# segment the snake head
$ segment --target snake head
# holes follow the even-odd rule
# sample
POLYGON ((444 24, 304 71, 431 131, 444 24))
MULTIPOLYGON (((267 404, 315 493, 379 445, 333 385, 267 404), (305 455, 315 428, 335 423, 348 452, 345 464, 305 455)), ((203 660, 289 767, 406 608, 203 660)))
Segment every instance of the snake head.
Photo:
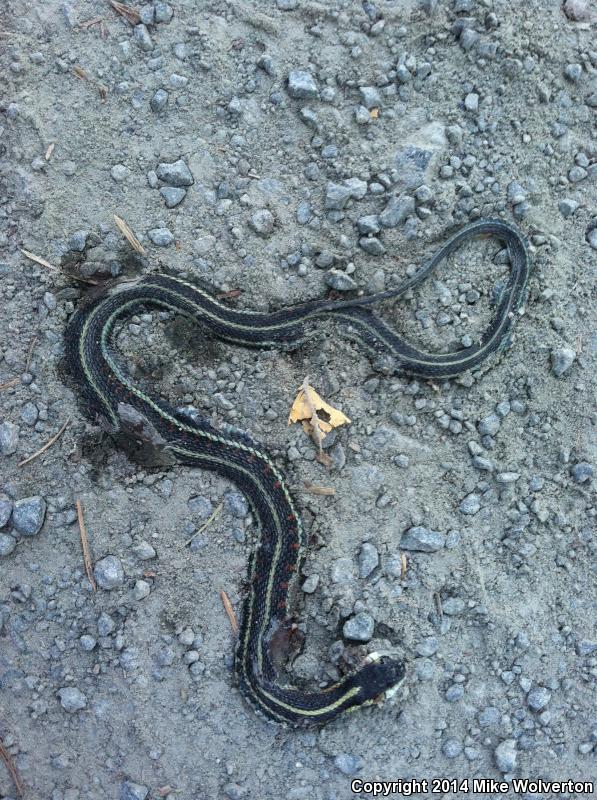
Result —
POLYGON ((405 663, 393 657, 374 653, 369 655, 364 665, 354 676, 354 685, 359 687, 358 701, 360 705, 373 703, 384 699, 392 695, 398 688, 403 681, 406 673, 405 663))

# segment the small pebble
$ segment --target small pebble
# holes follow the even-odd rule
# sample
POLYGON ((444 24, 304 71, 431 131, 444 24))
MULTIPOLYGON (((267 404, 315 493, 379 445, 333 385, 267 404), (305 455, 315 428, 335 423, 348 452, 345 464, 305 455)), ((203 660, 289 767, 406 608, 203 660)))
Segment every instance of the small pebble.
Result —
POLYGON ((105 590, 110 590, 122 586, 124 582, 124 571, 120 559, 113 555, 108 555, 96 563, 94 569, 94 575, 98 585, 105 590))
POLYGON ((40 532, 45 518, 46 510, 46 502, 40 495, 18 500, 14 503, 12 515, 12 523, 16 531, 25 536, 35 536, 40 532))
POLYGON ((570 348, 559 348, 551 351, 551 365, 552 373, 557 377, 561 377, 572 365, 576 358, 576 352, 570 348))
POLYGON ((77 687, 64 687, 58 690, 58 695, 62 706, 67 712, 72 713, 86 708, 87 704, 87 698, 77 687))
POLYGON ((411 528, 402 534, 400 545, 401 549, 423 552, 435 552, 443 548, 445 544, 445 537, 442 533, 428 529, 422 526, 417 526, 411 528))
POLYGON ((343 627, 343 633, 346 638, 355 641, 367 642, 373 637, 374 629, 374 621, 372 617, 365 612, 361 612, 346 621, 343 627))

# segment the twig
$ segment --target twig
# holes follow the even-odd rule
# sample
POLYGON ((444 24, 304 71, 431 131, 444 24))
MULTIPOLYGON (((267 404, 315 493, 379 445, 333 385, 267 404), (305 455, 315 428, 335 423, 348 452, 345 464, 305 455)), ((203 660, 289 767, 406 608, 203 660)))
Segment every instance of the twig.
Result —
POLYGON ((110 0, 110 4, 115 11, 126 19, 133 26, 137 25, 141 20, 139 13, 135 9, 115 0, 110 0))
POLYGON ((80 66, 76 64, 73 68, 74 73, 79 79, 84 80, 88 80, 88 75, 86 71, 80 66))
POLYGON ((101 16, 97 16, 99 17, 96 17, 86 21, 79 24, 79 28, 84 29, 88 28, 92 26, 103 22, 103 18, 101 16))
POLYGON ((20 777, 10 753, 6 748, 0 738, 0 757, 4 762, 13 781, 16 790, 19 797, 23 797, 23 788, 20 777))
POLYGON ((314 495, 331 496, 335 495, 336 490, 332 487, 326 487, 313 484, 309 482, 304 482, 304 490, 314 495))
POLYGON ((55 147, 55 143, 50 143, 45 153, 44 157, 46 161, 49 161, 51 157, 55 147))
POLYGON ((223 509, 223 502, 221 502, 202 526, 186 541, 180 546, 183 548, 187 546, 210 525, 223 509))
POLYGON ((97 585, 93 573, 88 540, 81 501, 77 498, 76 505, 77 515, 82 549, 85 568, 88 579, 94 592, 97 592, 97 585))
POLYGON ((13 378, 0 385, 0 391, 2 391, 13 386, 18 384, 20 380, 19 378, 13 378))
POLYGON ((33 454, 22 461, 18 464, 18 467, 22 467, 33 460, 39 456, 53 445, 62 434, 70 422, 70 417, 62 426, 56 434, 41 448, 33 454))
POLYGON ((220 595, 225 611, 228 617, 233 631, 236 636, 238 633, 238 625, 234 611, 231 603, 225 591, 221 589, 220 595))
POLYGON ((141 254, 146 254, 145 250, 126 222, 117 215, 113 215, 116 225, 134 249, 141 254))

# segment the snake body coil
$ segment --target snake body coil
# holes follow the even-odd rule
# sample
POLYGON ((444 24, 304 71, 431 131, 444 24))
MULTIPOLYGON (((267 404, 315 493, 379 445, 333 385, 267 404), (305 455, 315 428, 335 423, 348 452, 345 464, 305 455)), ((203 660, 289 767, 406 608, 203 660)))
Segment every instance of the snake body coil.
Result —
POLYGON ((404 677, 404 663, 392 657, 370 657, 360 669, 323 690, 305 691, 282 684, 272 654, 272 640, 287 628, 289 616, 287 604, 299 577, 306 550, 306 538, 297 510, 282 476, 265 450, 241 433, 217 430, 207 420, 183 415, 163 399, 144 393, 118 365, 111 342, 115 324, 148 306, 158 306, 183 314, 209 329, 217 337, 242 346, 261 347, 296 347, 306 336, 306 325, 331 316, 342 325, 349 326, 370 352, 393 357, 397 370, 428 378, 448 378, 479 366, 488 356, 505 348, 515 315, 523 306, 530 264, 524 240, 515 229, 500 221, 478 221, 457 232, 416 274, 395 289, 348 301, 315 300, 269 313, 234 310, 217 301, 211 294, 189 283, 166 275, 152 275, 97 297, 71 317, 66 330, 67 362, 94 415, 106 418, 116 431, 120 427, 123 404, 134 408, 152 424, 165 442, 164 448, 181 463, 214 471, 234 482, 248 498, 259 525, 260 539, 250 558, 248 573, 249 589, 245 602, 235 661, 239 688, 255 707, 273 720, 293 725, 316 724, 330 720, 342 712, 377 700, 399 684, 404 677), (500 297, 494 317, 479 342, 460 351, 446 354, 424 353, 402 339, 388 325, 368 310, 368 305, 399 296, 425 279, 438 263, 465 241, 477 235, 493 235, 507 243, 511 264, 510 278, 500 297))

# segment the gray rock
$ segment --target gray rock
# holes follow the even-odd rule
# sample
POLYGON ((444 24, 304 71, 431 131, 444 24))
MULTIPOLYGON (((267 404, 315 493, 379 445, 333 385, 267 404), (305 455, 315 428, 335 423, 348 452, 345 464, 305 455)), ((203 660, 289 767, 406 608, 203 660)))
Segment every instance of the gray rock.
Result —
POLYGON ((591 12, 589 0, 565 0, 563 7, 564 12, 567 18, 573 21, 581 21, 590 19, 591 12))
POLYGON ((491 706, 486 706, 479 715, 478 719, 479 725, 482 728, 498 725, 500 721, 501 717, 499 709, 491 706))
POLYGON ((201 496, 194 496, 189 499, 187 504, 191 514, 198 515, 200 519, 206 519, 213 513, 213 506, 211 502, 208 498, 201 496))
POLYGON ((371 116, 368 110, 365 106, 360 105, 360 106, 355 107, 354 112, 355 122, 359 125, 365 125, 370 124, 371 120, 371 116))
POLYGON ((97 622, 98 636, 105 637, 111 634, 115 629, 116 625, 112 617, 105 612, 101 612, 97 622))
POLYGON ((481 508, 480 499, 479 495, 472 493, 465 497, 462 501, 459 507, 460 512, 467 515, 473 515, 477 513, 481 508))
POLYGON ((568 173, 568 177, 571 183, 577 183, 583 180, 587 177, 588 173, 586 169, 580 166, 576 165, 570 169, 568 173))
POLYGON ((352 199, 360 200, 364 198, 367 192, 367 182, 358 178, 352 177, 344 181, 344 184, 348 190, 352 199))
POLYGON ((236 518, 242 519, 246 517, 249 511, 248 501, 242 493, 233 490, 231 491, 227 491, 224 496, 224 507, 226 511, 236 518))
POLYGON ((593 475, 593 466, 589 462, 583 461, 575 464, 571 467, 570 472, 573 479, 576 483, 583 483, 589 481, 593 475))
POLYGON ((19 427, 9 421, 5 421, 0 426, 0 454, 5 455, 10 455, 16 452, 20 431, 19 427))
POLYGON ((319 95, 318 87, 311 73, 301 70, 292 70, 288 76, 288 92, 290 96, 296 99, 316 99, 319 95))
POLYGON ((155 92, 153 96, 150 100, 150 106, 151 110, 155 113, 159 113, 163 111, 166 107, 168 103, 169 97, 169 92, 161 88, 155 92))
POLYGON ((335 766, 344 774, 348 776, 353 776, 363 769, 364 763, 362 758, 358 756, 354 756, 346 753, 341 753, 335 757, 334 762, 335 766))
POLYGON ((416 189, 422 184, 426 182, 426 179, 433 155, 433 151, 412 145, 406 145, 395 152, 395 163, 397 175, 397 186, 402 190, 411 190, 416 189))
POLYGON ((373 637, 374 629, 374 620, 367 612, 361 612, 345 621, 343 628, 343 635, 348 639, 355 641, 367 642, 373 637))
POLYGON ((83 252, 85 248, 88 236, 88 230, 78 230, 69 237, 68 244, 69 249, 75 252, 83 252))
POLYGON ((594 227, 587 232, 586 237, 587 242, 593 249, 597 250, 597 227, 594 227))
POLYGON ((497 414, 493 413, 481 419, 478 423, 478 430, 481 435, 485 435, 494 436, 499 431, 501 423, 500 417, 497 414))
POLYGON ((508 185, 507 192, 507 199, 512 205, 516 205, 524 202, 527 198, 527 194, 524 188, 517 181, 513 181, 508 185))
POLYGON ((566 218, 572 216, 579 206, 578 202, 570 198, 563 198, 559 203, 558 207, 561 214, 566 218))
POLYGON ((179 159, 174 162, 163 162, 159 163, 156 169, 156 173, 160 181, 170 186, 177 187, 186 187, 191 186, 194 182, 193 176, 187 165, 183 159, 179 159))
POLYGON ((380 93, 376 87, 370 86, 364 86, 359 88, 362 105, 366 107, 366 109, 378 108, 383 105, 380 93))
POLYGON ((160 187, 160 193, 163 198, 167 208, 173 208, 179 205, 186 196, 186 190, 183 188, 168 186, 160 187))
POLYGON ((574 83, 578 82, 582 76, 582 65, 579 63, 572 63, 565 66, 564 73, 565 77, 570 81, 574 83))
POLYGON ((357 227, 360 233, 364 235, 376 234, 380 231, 381 227, 379 216, 375 214, 376 215, 368 215, 358 218, 357 223, 357 227))
POLYGON ((357 289, 359 285, 348 275, 340 270, 332 269, 325 273, 324 278, 325 284, 338 291, 349 291, 357 289))
POLYGON ((24 536, 33 536, 38 534, 44 522, 46 511, 46 501, 39 495, 19 500, 14 503, 12 517, 12 523, 15 529, 24 536))
POLYGON ((379 563, 379 555, 375 546, 368 542, 364 542, 359 553, 358 564, 359 562, 359 574, 361 578, 366 578, 375 570, 379 563))
POLYGON ((442 606, 443 611, 446 615, 451 616, 456 616, 462 614, 465 608, 465 602, 460 598, 454 597, 450 597, 443 601, 442 606))
POLYGON ((586 639, 582 639, 576 643, 575 648, 577 655, 583 657, 591 655, 597 651, 597 642, 586 639))
POLYGON ((146 800, 149 793, 148 787, 129 781, 124 781, 121 786, 120 795, 120 800, 146 800))
POLYGON ((64 687, 58 690, 58 695, 62 706, 67 712, 72 713, 86 708, 87 704, 87 698, 77 687, 64 687))
POLYGON ((475 112, 478 110, 479 100, 479 95, 471 92, 472 93, 467 94, 464 101, 464 105, 466 110, 471 112, 475 112))
POLYGON ((150 560, 156 557, 156 552, 153 546, 146 541, 141 541, 133 547, 133 552, 136 557, 141 561, 150 560))
POLYGON ((457 702, 463 698, 464 694, 464 687, 460 684, 453 684, 446 690, 445 697, 446 701, 452 703, 457 702))
POLYGON ((8 522, 10 518, 12 512, 13 504, 12 500, 5 494, 0 494, 0 528, 4 527, 8 522))
POLYGON ((417 526, 411 528, 402 534, 400 545, 401 549, 423 552, 436 552, 445 546, 445 537, 442 533, 428 529, 422 526, 417 526))
POLYGON ((313 574, 306 578, 301 587, 303 592, 311 594, 315 592, 319 583, 319 575, 313 574))
POLYGON ((415 212, 415 202, 414 198, 408 195, 400 195, 398 196, 392 196, 384 209, 379 216, 379 221, 382 226, 386 228, 394 228, 404 221, 415 212))
POLYGON ((537 712, 542 711, 548 704, 551 698, 551 691, 545 687, 537 686, 530 690, 527 696, 527 704, 532 711, 537 712))
POLYGON ((438 641, 436 637, 431 636, 427 637, 417 644, 416 649, 417 653, 422 656, 426 657, 430 657, 434 655, 437 651, 438 647, 438 641))
POLYGON ((157 2, 154 7, 155 11, 155 23, 169 23, 173 16, 173 9, 168 3, 162 2, 157 2))
POLYGON ((383 255, 386 251, 384 246, 379 238, 372 236, 367 237, 361 237, 359 240, 359 245, 365 252, 375 256, 383 255))
POLYGON ((299 115, 300 117, 305 124, 313 130, 318 131, 320 127, 319 119, 317 113, 313 108, 309 107, 304 107, 300 110, 299 115))
POLYGON ((83 634, 79 639, 80 644, 82 649, 86 652, 91 652, 95 648, 97 644, 97 640, 92 636, 88 634, 83 634))
POLYGON ((135 601, 140 601, 144 599, 150 595, 151 588, 150 584, 144 580, 140 579, 135 582, 132 594, 135 601))
POLYGON ((5 533, 0 533, 0 557, 8 556, 13 552, 16 546, 16 540, 11 536, 5 533))
POLYGON ((273 214, 267 209, 259 209, 252 214, 249 221, 250 227, 260 236, 265 238, 269 236, 273 233, 275 220, 273 214))
POLYGON ((146 25, 142 24, 139 24, 134 27, 133 35, 135 41, 141 50, 145 52, 150 52, 153 48, 153 43, 146 25))
POLYGON ((551 365, 552 373, 557 377, 561 377, 570 367, 576 359, 576 352, 570 348, 561 348, 552 350, 551 355, 551 365))
POLYGON ((115 164, 111 169, 110 173, 112 178, 116 183, 120 183, 124 181, 128 175, 129 171, 125 165, 121 164, 115 164))
POLYGON ((166 247, 171 245, 174 241, 174 236, 170 230, 166 228, 155 228, 148 231, 148 235, 153 244, 160 247, 166 247))
POLYGON ((454 738, 449 738, 443 743, 442 748, 442 752, 444 756, 451 759, 456 758, 462 754, 463 747, 460 741, 454 738))
POLYGON ((340 210, 344 208, 351 197, 351 191, 347 186, 330 182, 326 186, 324 205, 325 210, 340 210))
POLYGON ((517 759, 516 741, 513 739, 508 739, 503 741, 495 748, 494 755, 496 764, 499 770, 504 773, 511 773, 516 769, 517 759))
POLYGON ((120 559, 113 555, 108 555, 96 563, 94 570, 94 576, 101 589, 110 590, 122 586, 124 582, 124 571, 120 559))

